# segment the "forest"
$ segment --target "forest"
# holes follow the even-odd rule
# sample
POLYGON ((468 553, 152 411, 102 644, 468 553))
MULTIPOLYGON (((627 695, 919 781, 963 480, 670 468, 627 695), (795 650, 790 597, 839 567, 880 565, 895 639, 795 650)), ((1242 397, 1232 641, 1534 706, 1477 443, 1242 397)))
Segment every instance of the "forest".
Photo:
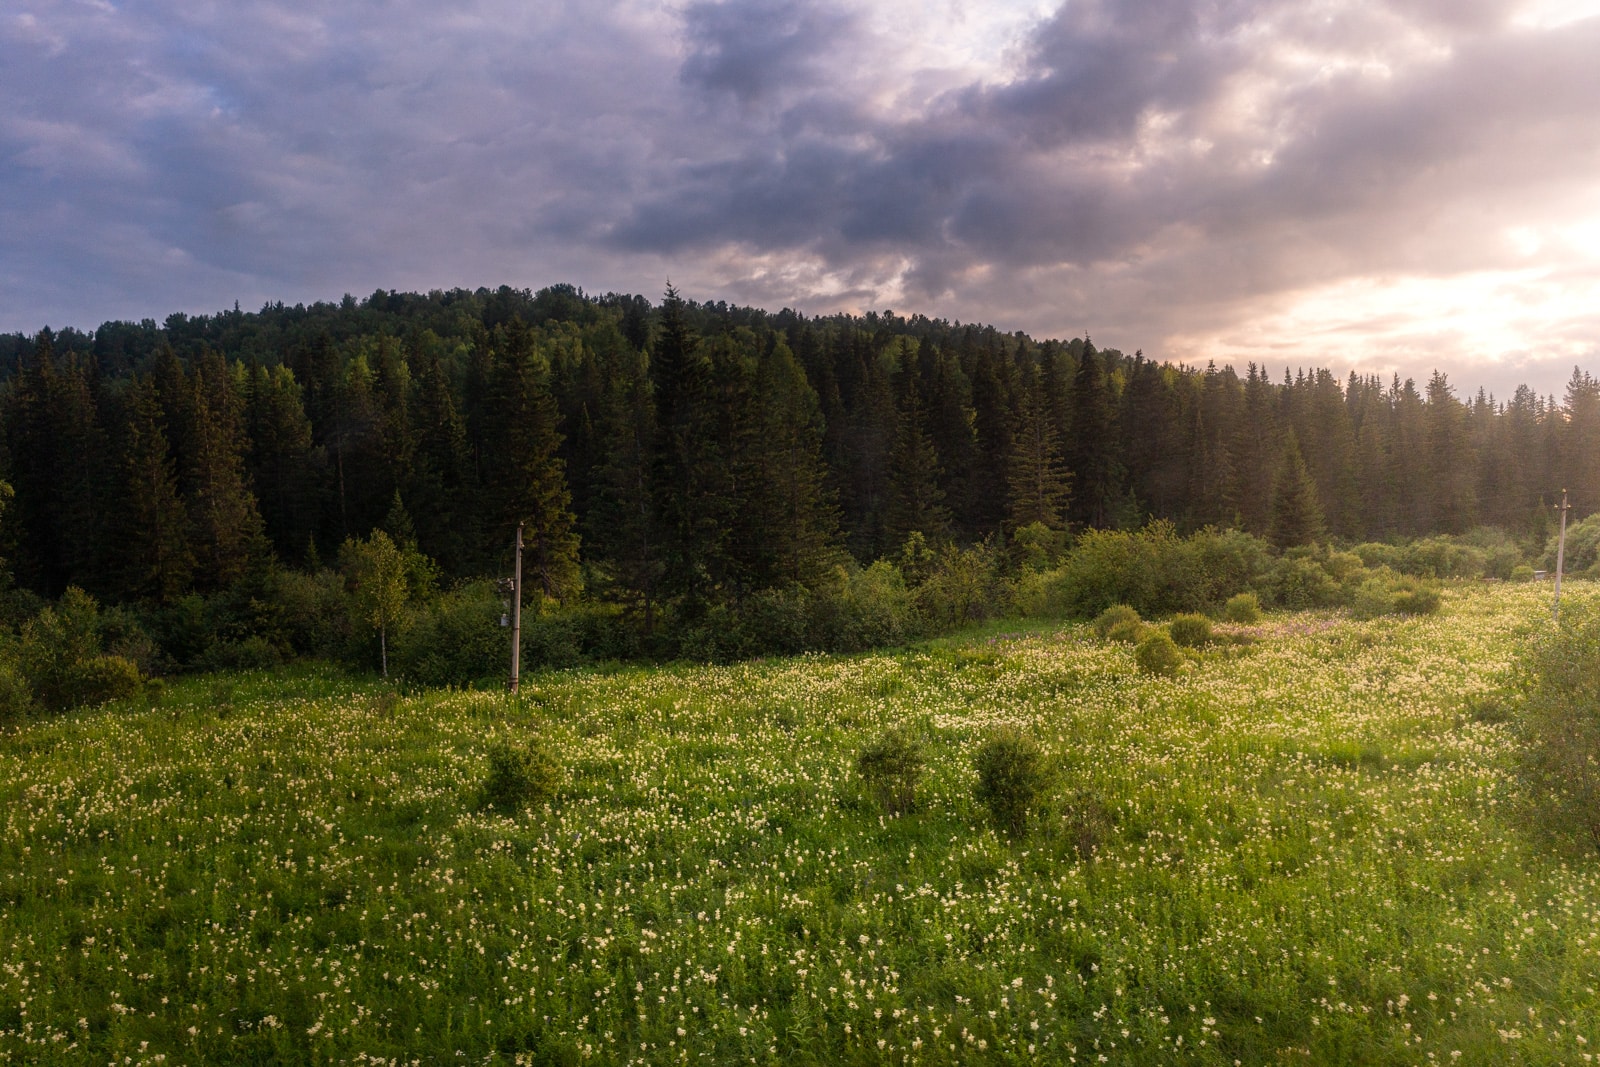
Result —
MULTIPOLYGON (((488 624, 503 608, 487 579, 508 574, 514 528, 523 522, 533 661, 561 661, 566 645, 600 657, 766 650, 713 646, 743 616, 780 652, 817 643, 803 634, 782 639, 769 609, 797 596, 860 598, 967 569, 970 585, 1052 562, 1095 530, 1241 531, 1274 553, 1314 544, 1401 544, 1448 535, 1502 550, 1502 569, 1543 552, 1565 487, 1579 518, 1600 500, 1600 380, 1576 368, 1564 396, 1460 397, 1444 373, 1418 383, 1308 369, 1274 382, 1257 369, 1176 366, 1105 348, 890 312, 817 317, 687 300, 669 287, 662 301, 557 287, 439 291, 215 314, 0 337, 0 469, 12 492, 0 523, 0 550, 10 571, 6 619, 14 627, 66 593, 111 611, 142 669, 266 665, 297 654, 373 653, 409 603, 458 598, 412 631, 412 674, 461 681, 470 668, 419 662, 474 641, 487 664, 505 639, 488 624)), ((958 621, 984 608, 946 604, 938 611, 958 621)))

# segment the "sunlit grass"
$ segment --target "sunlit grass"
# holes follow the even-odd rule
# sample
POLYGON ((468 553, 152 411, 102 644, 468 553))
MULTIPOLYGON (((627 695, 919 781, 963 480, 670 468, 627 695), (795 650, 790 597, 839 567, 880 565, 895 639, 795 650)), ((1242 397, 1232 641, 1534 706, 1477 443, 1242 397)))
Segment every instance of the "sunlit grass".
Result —
POLYGON ((495 693, 435 692, 393 701, 329 671, 181 681, 157 708, 109 708, 36 723, 0 738, 0 1059, 21 1062, 692 1062, 1585 1063, 1600 1032, 1600 861, 1532 833, 1513 781, 1514 726, 1471 713, 1474 699, 1499 687, 1525 634, 1545 617, 1544 589, 1451 587, 1442 616, 1356 623, 1337 615, 1268 616, 1254 645, 1226 647, 1173 679, 1140 675, 1129 646, 1094 642, 1086 627, 1005 627, 896 654, 539 675, 518 705, 495 693), (1017 844, 996 837, 972 795, 972 753, 1000 725, 1025 729, 1062 764, 1062 802, 1043 828, 1017 844), (491 745, 535 734, 565 762, 566 782, 556 803, 509 818, 480 804, 491 745), (857 754, 892 724, 915 732, 927 762, 913 813, 889 819, 867 802, 853 777, 857 754), (1077 793, 1096 796, 1116 817, 1098 853, 1084 859, 1065 825, 1077 793))

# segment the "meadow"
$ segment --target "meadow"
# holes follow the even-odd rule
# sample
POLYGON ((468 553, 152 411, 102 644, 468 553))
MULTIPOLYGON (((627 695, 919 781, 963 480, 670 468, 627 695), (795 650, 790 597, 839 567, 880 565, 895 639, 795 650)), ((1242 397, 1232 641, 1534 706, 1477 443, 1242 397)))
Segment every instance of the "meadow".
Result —
POLYGON ((157 704, 119 705, 28 723, 0 736, 0 1061, 23 1063, 1152 1063, 1574 1064, 1592 1061, 1600 1026, 1600 856, 1543 830, 1515 775, 1516 729, 1506 694, 1519 648, 1548 619, 1547 586, 1450 584, 1440 615, 1356 621, 1338 612, 1272 615, 1174 678, 1141 675, 1128 645, 1100 642, 1081 624, 1012 624, 883 654, 540 673, 515 701, 502 693, 440 690, 400 697, 328 668, 213 676, 175 682, 157 704), (1021 841, 997 835, 973 796, 973 752, 1005 725, 1033 735, 1061 768, 1053 802, 1021 841), (493 744, 535 740, 561 762, 565 779, 555 800, 511 816, 479 803, 493 744), (855 758, 893 725, 919 736, 928 762, 913 812, 888 816, 860 789, 855 758))

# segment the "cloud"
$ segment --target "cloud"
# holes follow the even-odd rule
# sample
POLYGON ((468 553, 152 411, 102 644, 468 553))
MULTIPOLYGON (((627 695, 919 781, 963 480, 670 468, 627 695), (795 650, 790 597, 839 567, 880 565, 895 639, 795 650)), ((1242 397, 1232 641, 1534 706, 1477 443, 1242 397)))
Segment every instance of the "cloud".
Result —
POLYGON ((1097 340, 1161 356, 1333 360, 1353 346, 1398 363, 1436 350, 1441 365, 1593 353, 1597 334, 1587 278, 1600 267, 1599 17, 1579 0, 1225 0, 1169 5, 1103 0, 908 3, 901 0, 696 0, 676 9, 653 2, 363 0, 333 7, 299 0, 233 5, 166 0, 119 6, 64 0, 19 0, 0 24, 0 301, 0 328, 17 329, 337 295, 379 288, 574 281, 591 289, 659 290, 668 274, 689 294, 819 311, 887 306, 1054 335, 1093 329, 1097 340), (1422 320, 1449 302, 1396 295, 1472 293, 1471 306, 1501 312, 1501 323, 1422 320))

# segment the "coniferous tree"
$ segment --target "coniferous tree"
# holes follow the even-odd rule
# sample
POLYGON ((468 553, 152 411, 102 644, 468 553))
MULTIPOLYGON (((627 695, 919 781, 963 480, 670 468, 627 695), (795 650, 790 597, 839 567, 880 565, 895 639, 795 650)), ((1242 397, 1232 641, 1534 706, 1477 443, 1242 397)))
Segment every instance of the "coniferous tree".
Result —
POLYGON ((615 353, 605 368, 596 433, 601 457, 594 476, 593 502, 585 527, 602 591, 640 615, 646 633, 653 632, 665 565, 658 533, 654 481, 655 471, 656 413, 643 353, 615 353))
POLYGON ((412 428, 415 440, 407 497, 411 500, 419 547, 449 574, 467 574, 470 548, 481 540, 478 510, 472 507, 466 428, 442 364, 436 352, 427 351, 420 357, 412 411, 412 428))
POLYGON ((1070 498, 1069 476, 1062 459, 1058 433, 1052 417, 1050 400, 1040 371, 1031 368, 1024 378, 1020 399, 1020 416, 1008 469, 1008 526, 1013 531, 1037 523, 1054 530, 1064 529, 1066 507, 1070 498))
POLYGON ((940 538, 947 532, 950 516, 940 484, 939 460, 927 430, 927 413, 922 402, 912 351, 906 346, 900 355, 898 422, 895 446, 889 462, 889 498, 886 516, 887 547, 898 547, 915 531, 930 539, 940 538))
POLYGON ((244 465, 244 442, 237 399, 230 374, 220 356, 210 352, 192 376, 188 436, 194 452, 188 457, 189 478, 185 504, 190 522, 190 542, 196 559, 195 585, 206 590, 224 589, 244 576, 254 558, 266 552, 262 524, 244 465))
POLYGON ((1243 528, 1260 536, 1269 530, 1271 491, 1280 449, 1271 392, 1273 387, 1264 372, 1252 362, 1247 369, 1239 421, 1234 430, 1232 451, 1235 458, 1238 483, 1235 497, 1243 528))
POLYGON ((323 455, 313 448, 313 431, 302 404, 300 386, 287 366, 266 367, 254 362, 244 369, 244 411, 247 467, 267 536, 282 559, 299 560, 318 528, 320 502, 319 489, 323 473, 323 455))
MULTIPOLYGON (((1072 389, 1072 433, 1066 448, 1068 466, 1072 476, 1073 494, 1070 515, 1075 522, 1092 527, 1108 526, 1116 493, 1113 449, 1114 409, 1100 356, 1093 344, 1086 339, 1080 354, 1072 389)), ((1154 424, 1147 424, 1142 431, 1154 430, 1154 424)))
POLYGON ((119 523, 120 593, 132 599, 149 599, 166 605, 184 594, 191 584, 195 561, 189 546, 190 523, 178 487, 176 466, 165 434, 159 396, 153 383, 147 378, 135 376, 124 399, 123 464, 123 508, 119 523))
POLYGON ((1282 459, 1273 490, 1269 539, 1279 549, 1315 543, 1324 535, 1325 526, 1315 484, 1301 454, 1296 436, 1291 429, 1285 437, 1282 459))
POLYGON ((518 321, 503 330, 503 340, 494 360, 487 407, 489 433, 484 484, 486 511, 500 520, 490 530, 509 543, 518 524, 524 526, 523 582, 550 600, 563 601, 577 593, 581 585, 578 558, 579 542, 559 452, 558 415, 531 332, 518 321))
POLYGON ((661 581, 665 594, 683 597, 692 615, 711 600, 713 559, 721 552, 726 532, 720 525, 713 500, 722 462, 708 409, 712 389, 710 365, 687 318, 685 302, 670 285, 662 302, 650 367, 656 409, 655 488, 657 523, 665 568, 661 581))
POLYGON ((1600 511, 1600 381, 1576 367, 1568 383, 1561 411, 1564 423, 1560 453, 1560 485, 1551 488, 1568 490, 1575 507, 1584 512, 1600 511))
POLYGON ((977 458, 966 509, 975 535, 981 537, 994 532, 1003 525, 1007 511, 1006 487, 1009 483, 1007 467, 1013 451, 1013 435, 1016 418, 1011 393, 1008 361, 1005 353, 991 343, 978 348, 971 371, 974 434, 977 444, 977 458))
POLYGON ((1426 529, 1453 534, 1463 533, 1475 523, 1477 507, 1474 472, 1476 464, 1466 426, 1466 413, 1456 399, 1445 375, 1435 371, 1430 380, 1427 393, 1427 433, 1426 474, 1428 518, 1426 529))
POLYGON ((758 405, 752 471, 757 498, 758 532, 763 548, 758 582, 766 587, 786 584, 815 585, 837 560, 837 513, 827 483, 822 457, 823 424, 818 397, 786 344, 776 339, 772 349, 758 364, 754 386, 754 402, 758 405))

